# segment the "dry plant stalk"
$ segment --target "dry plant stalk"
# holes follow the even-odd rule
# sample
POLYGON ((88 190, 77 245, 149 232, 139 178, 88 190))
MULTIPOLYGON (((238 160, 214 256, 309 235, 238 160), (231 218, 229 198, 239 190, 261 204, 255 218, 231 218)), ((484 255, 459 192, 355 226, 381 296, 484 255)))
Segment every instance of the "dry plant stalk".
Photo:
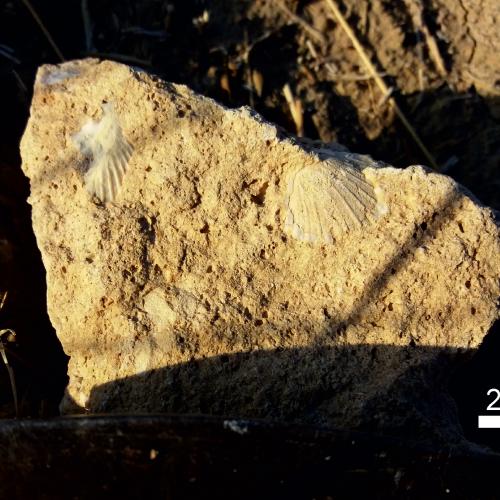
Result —
POLYGON ((294 121, 296 127, 297 135, 302 138, 304 132, 303 127, 303 109, 301 101, 297 98, 295 98, 288 83, 283 86, 283 93, 289 107, 291 115, 294 121))
MULTIPOLYGON (((15 340, 15 332, 10 329, 2 329, 0 332, 0 355, 6 367, 8 372, 14 404, 16 416, 19 416, 18 400, 17 395, 17 390, 16 386, 14 373, 12 368, 9 363, 7 356, 5 347, 4 342, 12 341, 13 337, 15 340)), ((6 301, 8 295, 8 291, 5 292, 0 300, 0 311, 2 310, 6 301)))
POLYGON ((282 0, 275 0, 277 4, 280 8, 292 21, 296 23, 300 26, 313 38, 318 42, 322 44, 326 42, 325 36, 323 34, 290 10, 282 0))
POLYGON ((250 65, 249 59, 251 47, 249 45, 248 32, 245 28, 244 33, 244 61, 245 73, 249 95, 249 103, 252 108, 254 108, 254 90, 252 78, 252 71, 250 65))
POLYGON ((252 73, 252 79, 253 85, 258 96, 262 98, 263 87, 264 81, 262 73, 258 70, 253 68, 252 73))
POLYGON ((2 297, 0 301, 0 312, 3 308, 8 295, 8 291, 5 291, 5 292, 2 297))
POLYGON ((443 59, 441 55, 436 41, 430 32, 429 29, 424 20, 423 11, 423 7, 420 0, 407 0, 406 3, 416 29, 420 30, 424 37, 429 53, 429 55, 433 62, 436 69, 441 77, 447 77, 447 72, 446 67, 443 59))
POLYGON ((325 0, 340 25, 347 34, 358 54, 384 96, 389 96, 388 101, 395 111, 397 115, 433 168, 438 171, 439 167, 436 162, 433 156, 425 146, 415 130, 408 120, 403 112, 398 105, 394 98, 390 96, 391 91, 377 71, 355 34, 338 8, 334 0, 325 0))
POLYGON ((11 390, 13 397, 15 411, 17 416, 19 416, 18 400, 17 395, 17 390, 16 386, 14 373, 12 368, 8 361, 5 347, 3 341, 2 336, 7 336, 11 335, 15 336, 14 332, 9 329, 4 330, 0 330, 0 354, 7 369, 11 386, 11 390))
POLYGON ((227 96, 231 99, 231 90, 229 78, 228 74, 225 71, 220 77, 219 82, 220 88, 226 92, 227 96))
POLYGON ((31 4, 29 0, 22 0, 22 1, 44 34, 54 51, 63 63, 65 59, 49 32, 35 10, 31 4))
POLYGON ((90 52, 90 51, 94 50, 92 36, 92 24, 89 11, 88 4, 88 0, 81 0, 81 10, 85 36, 85 41, 86 51, 90 52))

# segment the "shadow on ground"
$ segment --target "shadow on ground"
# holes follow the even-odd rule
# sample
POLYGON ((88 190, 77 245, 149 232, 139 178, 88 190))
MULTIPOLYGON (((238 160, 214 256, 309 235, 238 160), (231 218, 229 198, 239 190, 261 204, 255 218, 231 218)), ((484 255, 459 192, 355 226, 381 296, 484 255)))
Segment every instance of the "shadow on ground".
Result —
POLYGON ((415 347, 398 347, 383 345, 359 345, 333 348, 319 347, 269 350, 218 356, 149 371, 98 386, 92 390, 87 406, 94 413, 159 413, 200 414, 239 418, 258 418, 276 421, 382 433, 411 440, 427 441, 434 444, 459 444, 462 437, 455 404, 447 391, 448 379, 453 368, 461 359, 456 350, 415 347))

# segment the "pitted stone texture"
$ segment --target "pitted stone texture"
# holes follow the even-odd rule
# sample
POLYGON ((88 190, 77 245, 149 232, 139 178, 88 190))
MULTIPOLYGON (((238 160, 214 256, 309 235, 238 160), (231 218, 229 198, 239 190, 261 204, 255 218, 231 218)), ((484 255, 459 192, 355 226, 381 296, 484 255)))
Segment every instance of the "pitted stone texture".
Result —
POLYGON ((49 316, 70 359, 70 382, 61 409, 72 412, 73 402, 91 412, 141 411, 198 412, 251 417, 266 417, 342 427, 396 430, 416 434, 458 435, 459 429, 446 389, 446 378, 458 352, 477 347, 498 313, 500 262, 499 232, 491 213, 451 179, 415 165, 403 170, 381 166, 368 158, 289 138, 247 109, 228 110, 182 86, 167 83, 118 63, 84 60, 39 69, 28 126, 22 141, 23 169, 30 179, 34 230, 47 270, 49 316), (85 188, 85 175, 94 158, 75 146, 74 138, 90 120, 98 124, 110 102, 124 139, 134 149, 114 200, 105 204, 85 188), (320 215, 322 224, 342 206, 342 193, 332 205, 333 190, 345 187, 328 181, 328 190, 302 172, 324 165, 325 155, 339 168, 351 161, 359 170, 353 189, 361 189, 374 203, 361 200, 359 223, 330 232, 313 219, 310 225, 321 237, 300 239, 302 229, 286 230, 290 207, 290 181, 299 177, 308 179, 299 196, 314 194, 314 199, 292 201, 299 220, 320 215))

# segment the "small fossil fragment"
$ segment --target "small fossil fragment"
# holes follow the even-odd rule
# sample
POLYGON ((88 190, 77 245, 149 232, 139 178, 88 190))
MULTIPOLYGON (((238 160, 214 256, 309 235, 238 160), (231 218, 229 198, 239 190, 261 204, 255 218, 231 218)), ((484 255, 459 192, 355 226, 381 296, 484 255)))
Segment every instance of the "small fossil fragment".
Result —
POLYGON ((45 85, 54 85, 62 82, 68 79, 78 76, 78 70, 69 68, 71 69, 64 70, 57 67, 52 67, 52 71, 48 70, 45 73, 41 78, 41 82, 45 85))
POLYGON ((112 104, 106 102, 103 106, 103 115, 100 121, 96 122, 89 120, 78 133, 73 136, 74 141, 83 155, 91 159, 90 167, 85 175, 85 186, 90 193, 95 195, 103 202, 109 202, 114 200, 121 186, 128 162, 133 152, 133 148, 124 137, 112 104))
POLYGON ((287 211, 284 229, 295 238, 302 241, 314 243, 332 244, 344 234, 353 230, 361 228, 365 224, 376 214, 377 200, 373 187, 366 179, 361 169, 363 165, 361 158, 349 153, 335 152, 335 155, 317 163, 303 168, 294 173, 288 184, 287 201, 287 211))

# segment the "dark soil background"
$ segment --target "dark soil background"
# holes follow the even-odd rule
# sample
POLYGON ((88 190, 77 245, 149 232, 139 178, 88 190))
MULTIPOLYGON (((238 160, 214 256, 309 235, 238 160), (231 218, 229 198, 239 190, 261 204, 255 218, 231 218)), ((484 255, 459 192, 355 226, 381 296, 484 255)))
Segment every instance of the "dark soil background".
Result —
MULTIPOLYGON (((184 84, 231 107, 248 105, 289 131, 327 142, 338 141, 352 150, 399 167, 429 163, 381 93, 324 0, 31 0, 31 5, 65 59, 88 57, 108 58, 143 68, 166 80, 184 84), (298 109, 302 110, 303 126, 296 120, 283 89, 287 84, 298 109)), ((336 2, 406 115, 433 156, 440 170, 466 186, 484 203, 500 210, 500 31, 500 3, 496 0, 344 0, 336 2)), ((28 118, 32 87, 38 65, 62 61, 28 8, 26 0, 0 1, 0 295, 9 292, 4 307, 0 312, 0 328, 15 328, 18 343, 8 345, 8 355, 15 371, 23 416, 53 416, 66 382, 66 358, 47 317, 45 294, 45 274, 30 223, 29 183, 20 170, 19 142, 28 118)), ((14 411, 7 371, 0 365, 0 416, 12 416, 14 411)), ((475 393, 470 374, 460 375, 475 393)), ((467 406, 471 401, 461 395, 461 404, 467 406)))

